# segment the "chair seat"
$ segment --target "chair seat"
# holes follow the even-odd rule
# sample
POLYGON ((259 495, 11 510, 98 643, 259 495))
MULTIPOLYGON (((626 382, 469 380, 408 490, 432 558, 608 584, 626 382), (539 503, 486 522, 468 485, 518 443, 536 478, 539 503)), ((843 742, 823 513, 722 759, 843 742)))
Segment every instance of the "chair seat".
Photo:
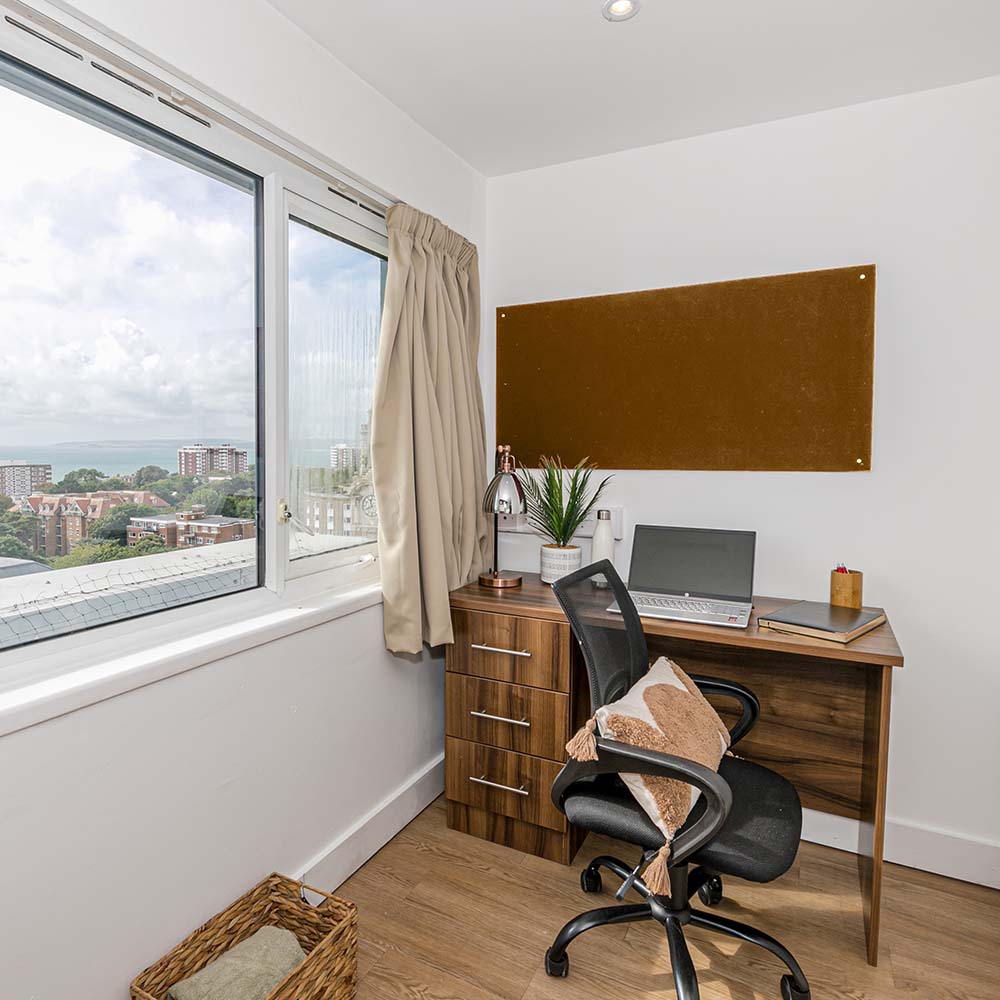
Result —
MULTIPOLYGON (((689 858, 689 862, 703 866, 715 873, 732 875, 756 882, 769 882, 787 871, 795 859, 801 832, 801 805, 794 787, 784 778, 768 769, 739 758, 726 756, 720 763, 719 773, 732 789, 733 802, 725 823, 714 839, 689 858)), ((564 799, 564 811, 571 822, 598 833, 635 844, 646 850, 656 850, 664 844, 664 836, 637 803, 618 776, 610 775, 579 781, 570 787, 564 799)), ((700 796, 682 830, 686 829, 704 813, 705 797, 700 796)))

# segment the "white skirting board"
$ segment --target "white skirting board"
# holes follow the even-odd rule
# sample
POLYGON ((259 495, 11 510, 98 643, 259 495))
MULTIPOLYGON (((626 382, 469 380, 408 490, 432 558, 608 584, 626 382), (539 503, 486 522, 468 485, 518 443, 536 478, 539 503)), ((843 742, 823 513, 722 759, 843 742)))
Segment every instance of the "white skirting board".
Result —
MULTIPOLYGON (((884 852, 885 861, 995 888, 1000 888, 1000 842, 974 838, 952 832, 887 818, 884 852)), ((803 839, 850 852, 856 852, 859 829, 857 821, 808 809, 803 809, 803 839)))
MULTIPOLYGON (((383 801, 302 868, 301 880, 331 891, 342 883, 444 791, 444 755, 440 754, 406 782, 391 792, 383 801)), ((952 832, 889 819, 886 828, 885 860, 902 865, 1000 889, 1000 843, 966 837, 952 832)), ((853 853, 858 847, 858 822, 805 808, 803 812, 803 839, 853 853)))
POLYGON ((379 804, 304 866, 299 877, 304 882, 329 891, 335 889, 359 868, 427 806, 443 793, 444 785, 444 756, 442 752, 413 776, 394 790, 379 804))

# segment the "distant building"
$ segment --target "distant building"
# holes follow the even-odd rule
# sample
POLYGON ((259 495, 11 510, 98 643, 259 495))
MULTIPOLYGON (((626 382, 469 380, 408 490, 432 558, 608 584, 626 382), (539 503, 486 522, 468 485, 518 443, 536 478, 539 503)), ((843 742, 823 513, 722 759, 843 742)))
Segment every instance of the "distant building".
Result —
POLYGON ((330 447, 330 468, 334 471, 347 471, 352 472, 358 470, 360 463, 360 450, 357 446, 353 446, 342 443, 330 447))
POLYGON ((183 476, 203 476, 215 471, 224 472, 234 475, 246 473, 248 469, 248 450, 236 448, 230 444, 218 445, 195 444, 178 448, 178 473, 183 476))
POLYGON ((167 548, 190 548, 255 538, 256 528, 254 519, 207 515, 203 506, 193 505, 190 510, 173 514, 155 515, 131 518, 127 531, 127 545, 134 548, 143 538, 160 537, 167 548))
POLYGON ((155 508, 168 508, 168 504, 156 494, 142 490, 123 490, 119 491, 99 491, 81 494, 32 494, 22 499, 17 509, 38 519, 34 550, 45 557, 67 555, 88 535, 91 524, 122 504, 138 504, 155 508))
POLYGON ((356 477, 344 490, 325 491, 317 490, 307 490, 302 493, 301 506, 303 523, 312 534, 376 539, 378 531, 378 521, 377 508, 369 474, 356 477))
POLYGON ((52 477, 52 468, 50 464, 30 463, 24 460, 1 460, 0 465, 0 493, 17 500, 29 495, 40 486, 51 481, 52 477))

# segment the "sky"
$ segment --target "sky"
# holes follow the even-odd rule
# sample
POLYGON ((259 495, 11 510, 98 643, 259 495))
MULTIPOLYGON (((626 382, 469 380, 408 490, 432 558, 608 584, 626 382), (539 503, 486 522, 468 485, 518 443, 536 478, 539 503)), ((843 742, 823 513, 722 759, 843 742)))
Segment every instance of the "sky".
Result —
POLYGON ((289 224, 289 425, 291 461, 309 465, 320 461, 315 449, 337 443, 358 444, 361 424, 368 421, 373 391, 381 300, 381 259, 294 219, 289 224))
POLYGON ((255 417, 254 215, 252 194, 117 137, 0 85, 0 118, 4 123, 4 151, 0 161, 0 446, 17 447, 18 457, 44 461, 34 446, 53 442, 198 437, 253 439, 255 417))
MULTIPOLYGON (((136 441, 167 438, 252 440, 255 435, 254 195, 0 85, 0 118, 4 123, 4 151, 0 159, 0 448, 32 461, 45 461, 44 445, 69 441, 136 441)), ((292 451, 298 438, 316 462, 317 445, 355 439, 370 406, 378 336, 381 260, 368 253, 293 220, 289 223, 290 382, 292 451)))

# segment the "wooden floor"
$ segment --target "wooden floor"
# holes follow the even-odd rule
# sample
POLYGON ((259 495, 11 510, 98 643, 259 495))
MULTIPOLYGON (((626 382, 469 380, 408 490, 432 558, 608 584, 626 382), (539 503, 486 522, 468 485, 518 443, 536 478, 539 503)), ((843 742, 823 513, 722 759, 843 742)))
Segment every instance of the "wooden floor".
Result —
MULTIPOLYGON (((595 929, 582 936, 570 947, 570 977, 554 980, 545 974, 541 958, 562 923, 584 909, 616 902, 606 886, 603 896, 585 896, 579 888, 579 870, 596 853, 611 853, 630 860, 635 850, 593 835, 569 868, 447 830, 443 799, 422 813, 337 891, 360 906, 359 1000, 603 1000, 638 997, 675 997, 663 931, 653 922, 595 929)), ((913 1000, 994 1000, 1000 997, 1000 892, 888 864, 884 884, 881 962, 877 969, 866 964, 855 856, 803 842, 795 867, 779 881, 762 887, 730 879, 719 912, 766 930, 791 948, 811 981, 813 1000, 875 1000, 903 997, 913 1000)), ((782 966, 765 951, 689 927, 686 936, 699 976, 702 1000, 777 1000, 782 966)))

